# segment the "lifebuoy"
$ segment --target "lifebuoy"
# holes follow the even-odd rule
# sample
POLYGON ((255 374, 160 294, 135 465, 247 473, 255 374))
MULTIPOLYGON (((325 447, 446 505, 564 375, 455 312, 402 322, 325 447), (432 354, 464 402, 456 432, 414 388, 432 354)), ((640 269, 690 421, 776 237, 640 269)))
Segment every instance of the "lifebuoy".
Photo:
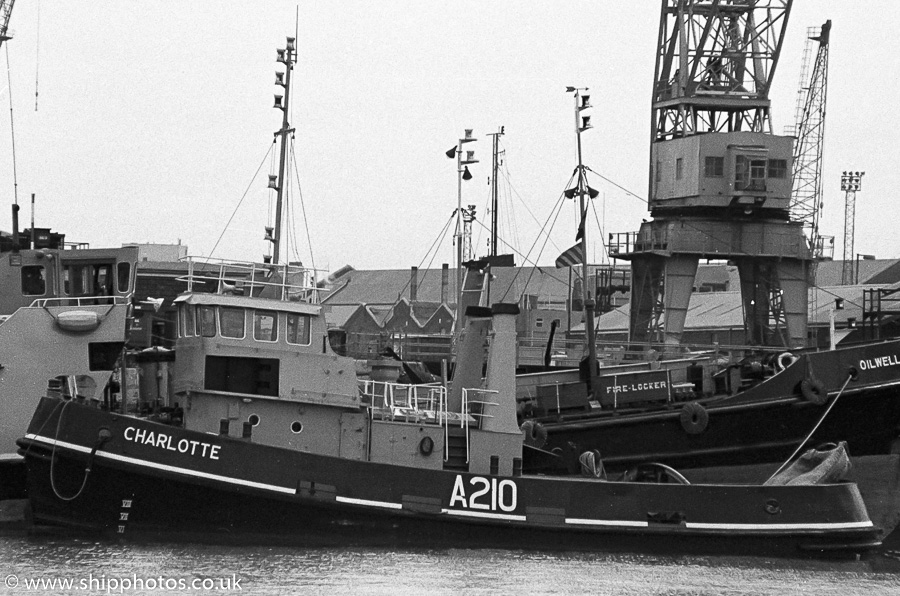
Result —
POLYGON ((546 428, 541 424, 533 420, 527 420, 522 424, 521 429, 524 434, 524 444, 533 447, 540 449, 546 444, 548 434, 546 428))
POLYGON ((820 381, 811 377, 810 379, 804 379, 800 384, 800 393, 804 399, 816 405, 823 405, 828 400, 828 394, 824 384, 820 381))
POLYGON ((779 371, 783 370, 792 364, 797 361, 798 358, 789 352, 784 352, 777 357, 776 362, 779 371))
POLYGON ((419 452, 424 456, 429 456, 433 452, 434 446, 434 442, 432 438, 426 435, 419 443, 419 452))
POLYGON ((705 431, 708 425, 709 417, 707 410, 697 402, 688 402, 682 407, 680 415, 680 421, 683 428, 688 434, 694 435, 699 434, 705 431))

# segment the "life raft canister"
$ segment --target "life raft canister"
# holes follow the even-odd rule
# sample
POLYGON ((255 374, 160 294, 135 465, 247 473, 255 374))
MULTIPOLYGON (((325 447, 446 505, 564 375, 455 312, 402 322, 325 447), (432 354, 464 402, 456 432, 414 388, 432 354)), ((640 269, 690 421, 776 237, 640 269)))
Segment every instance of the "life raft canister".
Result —
POLYGON ((682 407, 680 415, 680 421, 683 428, 688 434, 694 435, 699 434, 705 431, 708 425, 709 419, 709 415, 706 409, 702 405, 697 402, 688 402, 682 407))

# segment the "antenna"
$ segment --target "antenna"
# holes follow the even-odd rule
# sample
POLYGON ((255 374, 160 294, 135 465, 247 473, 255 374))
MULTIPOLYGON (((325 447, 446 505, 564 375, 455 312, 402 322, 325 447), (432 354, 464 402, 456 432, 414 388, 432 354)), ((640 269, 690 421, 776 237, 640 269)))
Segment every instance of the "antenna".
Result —
POLYGON ((40 1, 38 1, 37 8, 37 19, 36 52, 35 86, 35 111, 38 112, 38 85, 40 46, 40 1))

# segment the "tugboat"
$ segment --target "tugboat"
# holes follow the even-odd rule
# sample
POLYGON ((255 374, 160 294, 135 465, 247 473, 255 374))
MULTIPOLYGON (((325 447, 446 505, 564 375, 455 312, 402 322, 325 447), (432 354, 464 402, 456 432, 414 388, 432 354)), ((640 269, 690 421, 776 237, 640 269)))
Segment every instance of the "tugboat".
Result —
MULTIPOLYGON (((409 385, 357 378, 354 360, 333 353, 312 272, 299 266, 276 262, 258 264, 224 264, 196 263, 187 272, 188 291, 176 299, 178 314, 174 392, 180 406, 177 416, 154 418, 105 409, 78 394, 64 391, 42 398, 19 450, 28 467, 29 491, 36 523, 93 531, 119 539, 174 539, 301 544, 397 544, 524 547, 655 552, 741 553, 792 556, 800 554, 857 556, 879 545, 879 529, 871 522, 855 484, 839 481, 841 466, 818 475, 821 483, 804 483, 804 473, 762 485, 692 484, 669 466, 656 465, 608 478, 591 452, 582 455, 583 475, 564 477, 529 475, 521 472, 525 437, 516 418, 515 355, 517 305, 470 306, 457 345, 456 369, 450 384, 409 385)), ((296 51, 293 37, 278 54, 290 73, 296 51)), ((471 262, 468 276, 476 280, 482 264, 471 262)), ((282 144, 290 130, 284 117, 282 144)))
POLYGON ((64 237, 45 228, 33 228, 20 235, 18 227, 18 205, 13 205, 13 234, 0 236, 0 524, 16 524, 24 521, 27 494, 23 459, 16 452, 15 442, 28 426, 39 396, 51 388, 58 391, 62 384, 71 383, 85 399, 107 404, 114 398, 109 383, 125 344, 134 283, 138 248, 93 249, 80 245, 66 245, 64 237))
MULTIPOLYGON (((645 461, 661 461, 681 469, 785 461, 802 447, 846 440, 853 456, 882 456, 900 452, 900 341, 878 341, 825 351, 808 347, 808 294, 821 244, 814 223, 798 214, 791 179, 805 153, 793 147, 797 138, 772 134, 769 94, 790 10, 790 2, 774 7, 764 2, 720 3, 666 0, 662 4, 653 92, 648 206, 652 220, 645 220, 638 232, 610 234, 609 255, 631 262, 628 347, 644 355, 643 362, 598 368, 594 335, 593 300, 609 286, 587 296, 588 283, 583 283, 588 356, 581 370, 521 375, 518 390, 521 419, 530 431, 526 470, 572 469, 584 450, 599 450, 607 467, 621 470, 645 461), (701 355, 690 355, 680 342, 700 259, 733 263, 740 276, 746 347, 731 350, 715 348, 701 355)), ((570 196, 591 196, 579 163, 579 183, 570 196)), ((815 39, 827 47, 829 21, 815 39)), ((590 107, 584 96, 576 111, 590 107)), ((814 199, 812 214, 817 214, 819 199, 814 199)))

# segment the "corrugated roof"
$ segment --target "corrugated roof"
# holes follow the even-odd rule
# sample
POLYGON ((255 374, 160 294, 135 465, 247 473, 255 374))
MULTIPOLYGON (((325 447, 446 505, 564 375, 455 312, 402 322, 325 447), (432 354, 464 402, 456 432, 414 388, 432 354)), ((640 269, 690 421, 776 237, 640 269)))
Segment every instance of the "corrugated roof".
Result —
MULTIPOLYGON (((740 292, 733 292, 692 293, 684 328, 688 330, 705 329, 722 329, 743 327, 743 311, 740 292)), ((851 316, 858 321, 862 321, 863 289, 871 289, 873 285, 857 286, 836 286, 821 288, 811 288, 809 292, 809 324, 828 324, 831 311, 837 298, 843 298, 843 309, 835 311, 835 322, 844 324, 851 316)), ((600 333, 624 332, 628 330, 631 306, 627 304, 616 310, 598 317, 597 328, 600 333)), ((583 331, 583 324, 573 326, 573 331, 583 331)), ((900 303, 891 305, 893 309, 900 310, 900 303)))

